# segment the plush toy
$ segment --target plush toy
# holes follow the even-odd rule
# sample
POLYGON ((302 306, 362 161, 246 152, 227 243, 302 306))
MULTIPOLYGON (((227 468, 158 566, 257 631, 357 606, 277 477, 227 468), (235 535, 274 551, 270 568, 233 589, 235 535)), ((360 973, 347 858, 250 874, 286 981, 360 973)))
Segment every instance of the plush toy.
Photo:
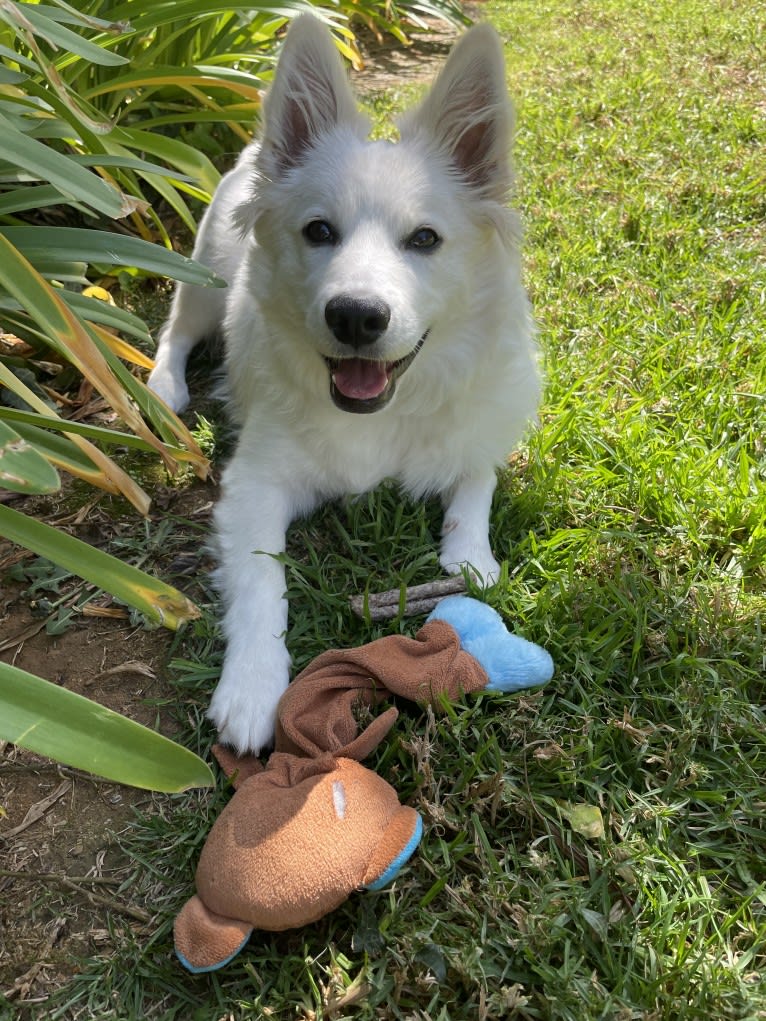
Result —
POLYGON ((392 694, 425 704, 482 691, 508 692, 543 684, 553 675, 553 662, 545 650, 507 631, 499 615, 490 607, 469 597, 453 596, 441 601, 415 637, 386 636, 358 649, 324 652, 293 680, 279 704, 274 751, 264 769, 255 757, 238 758, 218 745, 213 751, 236 791, 212 829, 203 848, 196 875, 197 892, 181 910, 174 925, 175 950, 182 964, 193 973, 212 971, 225 965, 242 949, 254 929, 280 931, 313 922, 340 905, 356 889, 380 889, 396 876, 419 844, 423 823, 414 808, 402 806, 388 782, 360 764, 391 729, 398 713, 392 706, 373 718, 369 711, 392 694))

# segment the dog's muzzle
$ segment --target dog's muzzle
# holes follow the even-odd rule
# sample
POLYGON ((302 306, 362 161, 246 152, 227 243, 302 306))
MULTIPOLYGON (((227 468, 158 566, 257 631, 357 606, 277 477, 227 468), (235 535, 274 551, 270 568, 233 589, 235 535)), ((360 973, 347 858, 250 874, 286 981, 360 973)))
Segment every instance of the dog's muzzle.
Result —
POLYGON ((324 358, 330 374, 330 396, 339 409, 352 413, 363 414, 376 412, 386 406, 394 395, 397 380, 410 366, 425 342, 430 331, 427 330, 409 354, 394 362, 387 362, 359 357, 341 358, 324 358))

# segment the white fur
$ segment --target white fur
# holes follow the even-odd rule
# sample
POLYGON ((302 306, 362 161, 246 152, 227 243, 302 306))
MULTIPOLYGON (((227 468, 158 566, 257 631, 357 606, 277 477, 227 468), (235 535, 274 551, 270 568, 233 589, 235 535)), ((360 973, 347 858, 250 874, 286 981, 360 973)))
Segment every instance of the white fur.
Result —
POLYGON ((357 111, 329 33, 309 15, 292 23, 265 108, 263 139, 245 150, 235 168, 223 178, 200 228, 194 256, 231 282, 228 292, 180 285, 164 330, 149 384, 178 411, 188 403, 184 366, 192 346, 223 323, 232 411, 241 431, 236 452, 224 473, 215 519, 220 557, 219 578, 225 602, 226 659, 209 712, 223 739, 241 751, 257 751, 271 740, 277 701, 287 684, 290 663, 284 640, 287 623, 284 568, 273 555, 283 553, 288 524, 327 499, 367 490, 392 476, 414 497, 440 493, 446 508, 440 562, 451 573, 467 564, 488 583, 499 571, 488 542, 488 517, 497 470, 535 412, 540 393, 532 326, 521 278, 516 219, 503 205, 511 175, 506 155, 513 123, 499 42, 488 25, 472 29, 460 40, 426 100, 402 121, 400 143, 367 140, 367 122, 357 111), (386 406, 369 415, 340 410, 330 398, 329 371, 324 359, 355 354, 328 329, 324 307, 337 294, 385 302, 391 310, 389 326, 365 354, 383 362, 397 362, 426 338, 386 406), (319 218, 339 232, 335 245, 310 245, 302 235, 304 225, 319 218), (443 239, 434 251, 411 250, 404 242, 425 225, 443 239))

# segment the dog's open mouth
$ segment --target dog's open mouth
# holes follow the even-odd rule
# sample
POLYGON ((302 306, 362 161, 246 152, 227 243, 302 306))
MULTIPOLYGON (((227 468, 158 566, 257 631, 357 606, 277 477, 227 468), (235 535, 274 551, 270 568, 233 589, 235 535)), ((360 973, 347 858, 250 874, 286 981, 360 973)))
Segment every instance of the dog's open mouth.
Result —
POLYGON ((339 409, 354 413, 372 413, 381 409, 390 401, 394 394, 397 380, 409 367, 422 347, 428 335, 427 330, 409 354, 394 362, 387 362, 357 357, 341 358, 324 357, 330 373, 330 393, 333 401, 339 409))

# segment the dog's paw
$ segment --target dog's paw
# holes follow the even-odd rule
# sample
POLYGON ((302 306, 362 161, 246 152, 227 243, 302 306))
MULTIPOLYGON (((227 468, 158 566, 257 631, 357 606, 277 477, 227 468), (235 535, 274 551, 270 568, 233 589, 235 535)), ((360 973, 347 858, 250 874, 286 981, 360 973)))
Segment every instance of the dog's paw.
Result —
POLYGON ((252 656, 244 666, 227 659, 221 678, 211 701, 207 715, 217 727, 220 741, 234 748, 239 755, 258 753, 273 742, 277 705, 289 681, 289 657, 285 649, 283 657, 258 657, 258 667, 254 669, 252 656))
POLYGON ((480 584, 487 588, 495 584, 499 578, 500 568, 491 551, 488 544, 479 542, 469 543, 456 541, 456 532, 445 535, 442 544, 440 558, 440 564, 448 574, 459 574, 467 568, 471 576, 480 584))
POLYGON ((147 380, 147 386, 169 406, 174 412, 179 413, 185 410, 190 400, 189 392, 183 375, 176 374, 158 365, 150 374, 147 380))

